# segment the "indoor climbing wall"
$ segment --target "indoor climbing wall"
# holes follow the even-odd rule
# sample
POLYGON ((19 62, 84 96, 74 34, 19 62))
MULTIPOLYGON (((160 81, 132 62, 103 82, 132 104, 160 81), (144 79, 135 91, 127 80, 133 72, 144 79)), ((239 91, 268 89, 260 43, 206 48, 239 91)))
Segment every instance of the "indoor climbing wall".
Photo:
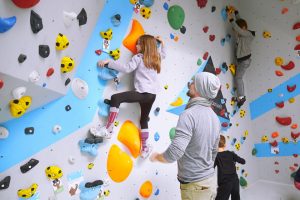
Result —
POLYGON ((299 110, 299 71, 300 58, 298 49, 300 29, 299 28, 299 15, 300 1, 262 1, 258 0, 257 3, 244 2, 240 5, 245 18, 248 22, 248 29, 256 31, 256 39, 253 43, 252 64, 248 71, 245 79, 248 87, 247 95, 251 101, 250 106, 252 130, 255 136, 253 141, 253 145, 249 152, 253 149, 252 153, 258 164, 259 176, 259 180, 254 188, 258 196, 269 191, 277 190, 278 194, 272 191, 271 199, 298 199, 300 193, 294 188, 291 176, 299 167, 300 162, 298 157, 299 153, 299 110))
POLYGON ((6 199, 33 197, 27 199, 120 199, 148 198, 153 199, 180 199, 179 184, 176 177, 177 167, 175 163, 167 165, 152 163, 139 157, 139 118, 140 112, 138 104, 123 104, 115 124, 114 134, 110 140, 95 139, 89 132, 90 127, 106 124, 107 106, 102 100, 116 93, 132 89, 132 74, 123 74, 104 68, 99 70, 95 64, 101 59, 117 59, 121 62, 128 62, 133 53, 137 37, 144 33, 161 36, 167 47, 167 57, 162 63, 162 71, 160 75, 160 90, 149 117, 150 136, 149 142, 153 144, 154 151, 163 152, 171 142, 178 117, 187 102, 186 85, 197 72, 206 71, 217 74, 222 81, 222 88, 214 104, 214 109, 222 124, 222 132, 227 138, 228 149, 235 151, 247 160, 246 166, 238 166, 238 173, 241 178, 241 185, 245 188, 258 179, 257 158, 250 154, 256 136, 250 126, 250 112, 247 104, 238 110, 231 100, 234 93, 232 79, 234 71, 233 62, 233 44, 232 31, 224 13, 226 5, 231 4, 240 7, 235 1, 159 1, 143 0, 138 4, 133 0, 123 0, 91 1, 88 5, 82 1, 70 1, 51 3, 36 0, 32 0, 30 5, 18 4, 19 0, 1 2, 0 8, 6 15, 1 17, 1 25, 5 25, 1 30, 1 54, 8 60, 1 64, 0 87, 1 107, 3 119, 0 128, 0 179, 6 188, 0 188, 0 197, 6 199), (19 42, 18 32, 23 32, 27 38, 19 42), (15 111, 15 117, 11 115, 11 110, 15 111), (13 92, 17 87, 24 87, 13 92), (18 114, 19 105, 22 112, 18 114))

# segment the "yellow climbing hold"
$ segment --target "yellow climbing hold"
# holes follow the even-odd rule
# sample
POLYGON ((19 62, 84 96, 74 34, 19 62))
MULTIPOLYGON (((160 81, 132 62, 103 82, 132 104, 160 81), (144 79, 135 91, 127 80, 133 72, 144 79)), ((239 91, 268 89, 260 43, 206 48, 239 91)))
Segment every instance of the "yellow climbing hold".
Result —
POLYGON ((136 158, 139 156, 141 145, 139 130, 136 125, 132 122, 128 120, 126 121, 125 121, 121 127, 119 132, 118 135, 118 140, 124 144, 129 150, 134 158, 136 158))
POLYGON ((247 129, 244 133, 244 137, 247 137, 249 133, 248 134, 248 130, 247 129))
POLYGON ((282 57, 276 57, 274 61, 275 63, 275 65, 279 66, 283 65, 284 60, 283 59, 282 57))
POLYGON ((230 64, 229 67, 230 70, 233 76, 235 76, 236 70, 236 66, 234 64, 230 64))
POLYGON ((180 97, 178 97, 175 101, 170 104, 172 106, 181 106, 183 103, 183 99, 180 97))
POLYGON ((289 101, 289 103, 294 103, 295 102, 295 98, 291 97, 293 98, 291 98, 287 101, 289 101))
POLYGON ((133 162, 130 156, 125 152, 120 149, 117 145, 113 144, 110 149, 107 160, 107 171, 109 175, 112 180, 119 183, 120 182, 124 181, 128 177, 132 170, 133 166, 133 162))

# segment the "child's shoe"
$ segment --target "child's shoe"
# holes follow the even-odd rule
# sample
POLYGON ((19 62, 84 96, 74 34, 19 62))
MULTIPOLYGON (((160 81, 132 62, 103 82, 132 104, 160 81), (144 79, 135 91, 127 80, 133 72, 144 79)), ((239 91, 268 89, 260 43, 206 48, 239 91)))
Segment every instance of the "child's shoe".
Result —
POLYGON ((246 99, 246 97, 244 96, 240 97, 239 97, 237 101, 237 107, 239 108, 245 103, 246 99))
POLYGON ((106 139, 111 139, 112 133, 107 130, 105 126, 101 127, 97 126, 99 127, 91 127, 90 129, 90 133, 95 136, 98 137, 102 137, 106 139))
POLYGON ((143 148, 142 149, 140 155, 141 158, 145 159, 149 156, 152 151, 152 149, 153 149, 151 145, 148 144, 147 147, 143 148))

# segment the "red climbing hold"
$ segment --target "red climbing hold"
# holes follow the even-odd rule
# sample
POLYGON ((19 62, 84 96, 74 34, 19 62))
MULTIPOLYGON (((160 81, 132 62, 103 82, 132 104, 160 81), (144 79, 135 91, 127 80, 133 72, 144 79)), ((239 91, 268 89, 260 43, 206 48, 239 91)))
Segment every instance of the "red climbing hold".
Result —
POLYGON ((221 73, 221 69, 220 68, 216 68, 215 71, 216 75, 220 74, 221 73))
POLYGON ((209 39, 212 43, 215 39, 215 35, 209 35, 209 39))
POLYGON ((4 85, 3 79, 2 81, 0 78, 0 88, 1 90, 4 85))
POLYGON ((285 107, 284 106, 284 101, 280 102, 278 102, 276 103, 276 107, 281 108, 285 107))
POLYGON ((289 92, 293 92, 296 88, 296 84, 292 86, 287 85, 287 89, 289 92))
POLYGON ((207 53, 209 52, 205 52, 203 56, 203 59, 206 60, 207 60, 209 54, 207 53))
POLYGON ((17 7, 22 8, 29 8, 34 6, 38 3, 39 3, 40 0, 12 0, 12 1, 17 7))
POLYGON ((49 77, 54 73, 54 67, 53 69, 52 67, 48 69, 46 76, 49 77))
POLYGON ((277 76, 283 76, 284 75, 283 72, 282 72, 278 70, 276 70, 275 73, 277 76))
POLYGON ((296 41, 300 42, 300 35, 299 35, 297 36, 296 37, 296 41))
POLYGON ((293 30, 299 29, 300 27, 300 22, 298 22, 293 25, 293 30))
POLYGON ((96 50, 95 52, 97 55, 101 55, 102 51, 99 49, 100 50, 96 50))
POLYGON ((300 50, 300 44, 299 44, 295 46, 294 50, 296 51, 300 50))
POLYGON ((270 145, 273 147, 277 147, 278 146, 278 142, 275 140, 272 142, 270 142, 270 145))
POLYGON ((279 170, 275 170, 275 173, 278 174, 279 172, 279 170))
POLYGON ((291 117, 276 117, 276 121, 280 124, 284 126, 287 126, 291 124, 292 122, 292 121, 291 117))
POLYGON ((298 156, 298 154, 293 154, 293 157, 297 158, 298 156))
POLYGON ((295 141, 300 135, 300 131, 299 133, 295 133, 291 132, 291 136, 295 141))
POLYGON ((197 0, 197 3, 198 7, 203 8, 206 6, 207 2, 207 0, 197 0))
POLYGON ((207 33, 209 28, 210 27, 206 26, 204 27, 203 28, 203 32, 206 33, 207 33))
POLYGON ((294 62, 292 61, 291 61, 286 65, 281 65, 282 69, 286 70, 290 70, 294 68, 295 66, 294 62))
POLYGON ((228 127, 228 123, 227 122, 223 122, 221 126, 224 127, 228 127))

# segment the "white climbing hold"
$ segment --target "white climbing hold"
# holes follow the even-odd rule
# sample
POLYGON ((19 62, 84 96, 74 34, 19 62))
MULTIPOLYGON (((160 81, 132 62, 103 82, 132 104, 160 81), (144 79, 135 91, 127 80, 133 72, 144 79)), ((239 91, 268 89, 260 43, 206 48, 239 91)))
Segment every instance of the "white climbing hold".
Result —
POLYGON ((12 96, 13 94, 14 99, 19 99, 25 95, 23 94, 25 94, 27 89, 25 88, 27 87, 19 87, 15 88, 12 92, 12 96))
POLYGON ((35 70, 31 72, 29 76, 29 80, 33 83, 35 83, 39 81, 40 79, 40 74, 35 70))
POLYGON ((62 128, 60 125, 55 125, 52 130, 53 133, 57 134, 57 133, 61 132, 62 128))
POLYGON ((69 12, 63 11, 63 19, 64 23, 67 27, 71 25, 73 21, 75 21, 77 17, 77 14, 74 12, 69 12))
POLYGON ((4 139, 8 137, 9 133, 9 132, 5 127, 1 126, 0 127, 0 139, 4 139))
POLYGON ((87 83, 83 80, 78 78, 74 78, 72 81, 72 83, 71 87, 74 94, 74 95, 80 99, 84 99, 88 94, 88 92, 89 88, 87 83))

